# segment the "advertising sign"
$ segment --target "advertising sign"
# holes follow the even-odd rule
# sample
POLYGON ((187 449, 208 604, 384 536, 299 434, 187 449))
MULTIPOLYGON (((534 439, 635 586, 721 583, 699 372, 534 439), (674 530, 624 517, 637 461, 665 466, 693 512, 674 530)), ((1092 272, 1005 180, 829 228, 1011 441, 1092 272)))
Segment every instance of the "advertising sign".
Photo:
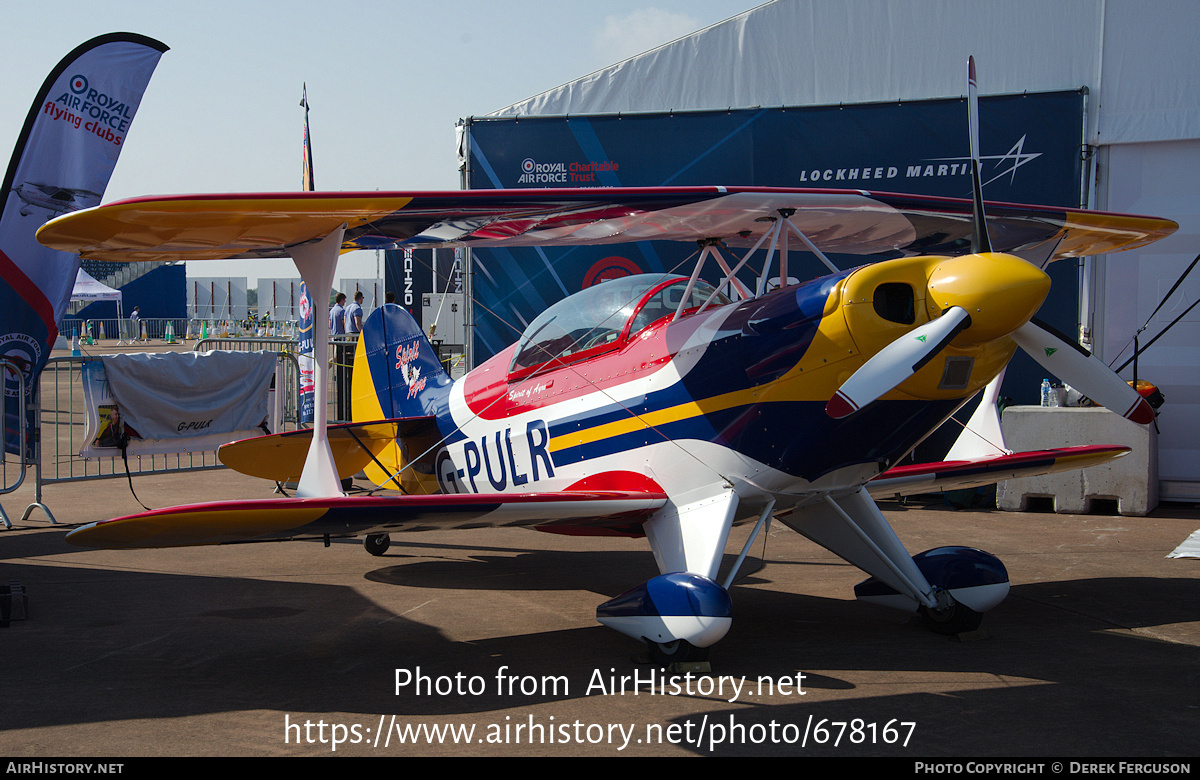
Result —
MULTIPOLYGON (((473 118, 467 122, 470 145, 470 189, 538 187, 709 185, 856 189, 971 198, 966 99, 862 105, 578 116, 473 118)), ((614 276, 646 272, 690 273, 697 249, 679 244, 645 242, 592 247, 472 250, 476 364, 515 341, 525 324, 564 296, 614 276)), ((1084 93, 1072 91, 983 98, 981 108, 981 148, 986 199, 1068 206, 1080 206, 1084 93)), ((1076 320, 1076 268, 1062 261, 1051 266, 1055 296, 1039 316, 1070 333, 1076 320)), ((812 256, 795 252, 789 275, 809 279, 827 272, 812 256)), ((833 256, 842 269, 872 261, 870 256, 833 256)))
POLYGON ((300 374, 299 422, 311 424, 314 419, 315 375, 314 348, 314 313, 313 304, 309 296, 306 285, 302 283, 300 289, 298 335, 298 363, 300 374))
MULTIPOLYGON (((54 216, 99 205, 149 80, 166 46, 152 39, 126 32, 97 37, 74 50, 55 67, 35 98, 16 145, 3 184, 3 210, 0 214, 0 353, 21 367, 30 397, 53 344, 79 268, 78 256, 42 247, 35 239, 36 230, 54 216)), ((19 453, 15 420, 15 384, 5 379, 5 450, 19 453)))

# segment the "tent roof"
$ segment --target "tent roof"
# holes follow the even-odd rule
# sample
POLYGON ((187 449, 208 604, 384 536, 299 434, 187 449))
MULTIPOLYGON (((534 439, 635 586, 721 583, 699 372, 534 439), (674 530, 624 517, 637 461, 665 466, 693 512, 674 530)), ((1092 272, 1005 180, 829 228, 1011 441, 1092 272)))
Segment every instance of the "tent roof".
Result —
POLYGON ((113 289, 96 280, 81 268, 78 272, 71 296, 71 301, 122 300, 122 294, 120 290, 113 289))
POLYGON ((1190 0, 1008 0, 998 3, 963 3, 958 0, 908 0, 902 3, 881 3, 877 0, 774 0, 729 19, 495 112, 492 116, 581 114, 869 103, 961 96, 966 93, 966 59, 973 54, 979 64, 981 93, 994 94, 1089 89, 1087 139, 1094 144, 1113 144, 1200 138, 1200 48, 1194 45, 1195 30, 1200 28, 1200 4, 1190 0))

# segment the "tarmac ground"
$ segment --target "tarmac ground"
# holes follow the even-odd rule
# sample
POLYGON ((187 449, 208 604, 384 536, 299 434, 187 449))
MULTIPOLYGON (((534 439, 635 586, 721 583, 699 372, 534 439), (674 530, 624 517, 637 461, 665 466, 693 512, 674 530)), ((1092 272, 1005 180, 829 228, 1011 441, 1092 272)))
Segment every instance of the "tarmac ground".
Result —
MULTIPOLYGON (((980 635, 964 641, 933 634, 899 613, 854 601, 852 590, 863 574, 780 524, 774 526, 732 592, 735 618, 730 634, 711 651, 711 677, 680 678, 663 689, 662 671, 638 661, 639 645, 594 622, 595 605, 657 574, 645 540, 564 537, 515 528, 397 534, 385 556, 373 557, 355 540, 132 551, 85 550, 64 543, 64 530, 77 524, 140 511, 122 478, 49 486, 44 497, 60 524, 52 526, 39 512, 0 535, 0 581, 18 580, 28 592, 29 617, 2 629, 4 707, 0 711, 0 756, 537 755, 706 755, 1195 757, 1200 738, 1200 560, 1164 557, 1200 526, 1200 511, 1165 505, 1148 517, 954 511, 933 503, 882 506, 910 551, 961 543, 991 551, 1007 564, 1014 588, 1007 600, 986 616, 980 635), (429 726, 475 730, 434 738, 429 726)), ((149 507, 226 497, 268 496, 265 483, 225 471, 135 478, 138 495, 149 507)), ((1 499, 16 522, 30 487, 1 499)), ((737 553, 750 528, 736 527, 729 549, 737 553)))
MULTIPOLYGON (((123 477, 50 485, 43 496, 59 524, 38 513, 19 521, 33 494, 32 475, 21 488, 0 498, 15 527, 0 531, 0 584, 17 580, 28 593, 29 615, 0 630, 0 757, 264 756, 615 756, 630 755, 1154 758, 1158 763, 1200 754, 1200 559, 1165 557, 1200 526, 1200 510, 1190 505, 1162 505, 1148 517, 951 510, 938 500, 880 505, 911 552, 958 543, 995 553, 1008 567, 1013 591, 972 636, 954 638, 933 634, 901 613, 854 601, 853 587, 864 574, 778 523, 757 543, 733 592, 734 626, 710 654, 711 674, 665 678, 635 642, 595 623, 596 605, 658 574, 644 539, 566 537, 516 528, 395 534, 384 556, 369 556, 358 539, 129 551, 86 550, 65 544, 64 532, 80 524, 141 511, 123 477)), ((225 470, 134 477, 137 496, 150 507, 228 498, 270 497, 273 485, 225 470)), ((751 529, 735 527, 726 556, 727 569, 751 529)))

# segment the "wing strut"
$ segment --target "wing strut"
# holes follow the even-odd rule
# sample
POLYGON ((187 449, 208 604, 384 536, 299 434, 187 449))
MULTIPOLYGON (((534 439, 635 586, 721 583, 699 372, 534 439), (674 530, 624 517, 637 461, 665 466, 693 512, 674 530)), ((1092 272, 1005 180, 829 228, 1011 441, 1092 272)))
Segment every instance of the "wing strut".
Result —
POLYGON ((786 286, 788 277, 787 254, 788 256, 787 233, 783 232, 784 226, 801 240, 809 251, 813 253, 832 274, 841 271, 791 219, 796 212, 796 208, 780 208, 777 216, 763 217, 759 220, 768 220, 774 223, 771 229, 763 234, 762 239, 747 253, 747 257, 755 251, 765 238, 770 237, 771 243, 767 251, 762 273, 758 280, 756 292, 758 296, 764 293, 776 247, 782 238, 782 245, 779 250, 780 258, 780 286, 786 286))
POLYGON ((785 221, 790 230, 796 234, 811 252, 813 252, 822 263, 833 273, 838 273, 840 270, 807 236, 794 222, 792 222, 790 216, 785 221))
MULTIPOLYGON (((879 560, 897 579, 903 583, 913 597, 923 605, 932 609, 938 606, 933 587, 906 554, 889 556, 838 502, 827 493, 822 496, 825 503, 867 547, 877 556, 879 560)), ((885 538, 899 545, 899 550, 903 553, 903 547, 874 503, 863 490, 849 498, 856 498, 859 509, 869 510, 860 516, 860 520, 871 521, 877 533, 888 532, 885 538)))
POLYGON ((771 499, 760 515, 760 517, 723 583, 722 587, 728 590, 731 586, 741 566, 748 554, 751 547, 765 524, 769 531, 770 520, 776 504, 775 499, 771 499))
MULTIPOLYGON (((840 270, 790 218, 796 213, 796 208, 780 208, 777 216, 761 217, 758 221, 769 221, 774 223, 743 256, 732 269, 720 250, 721 240, 716 238, 705 239, 698 241, 701 251, 682 299, 673 318, 677 319, 690 304, 690 294, 707 258, 711 256, 725 274, 721 282, 715 286, 718 291, 727 284, 733 284, 740 298, 744 300, 763 295, 775 252, 779 245, 779 257, 781 286, 786 286, 788 275, 788 257, 787 236, 784 227, 801 239, 805 245, 831 272, 836 273, 840 270), (758 279, 753 296, 747 287, 735 276, 769 237, 771 243, 767 250, 762 272, 758 279)), ((699 308, 706 309, 716 292, 699 308)))
POLYGON ((317 242, 291 246, 289 251, 305 284, 314 307, 314 433, 296 493, 297 497, 333 497, 343 495, 327 433, 327 390, 329 324, 326 309, 333 284, 337 261, 347 225, 344 223, 317 242))
MULTIPOLYGON (((711 255, 726 275, 721 283, 716 286, 718 290, 728 282, 732 282, 736 289, 741 299, 748 299, 752 297, 749 290, 734 276, 745 262, 749 254, 732 270, 719 251, 720 239, 711 238, 698 241, 701 251, 686 288, 675 313, 672 318, 672 322, 679 318, 684 310, 690 307, 691 293, 707 258, 711 255)), ((703 305, 707 307, 707 299, 703 305)))
MULTIPOLYGON (((720 263, 726 274, 721 281, 700 307, 699 311, 704 311, 716 297, 724 286, 731 282, 736 286, 743 299, 749 299, 750 291, 740 282, 736 279, 736 275, 747 263, 751 255, 763 241, 763 236, 759 241, 731 270, 725 262, 720 263)), ((715 244, 711 247, 713 255, 720 260, 721 256, 718 248, 715 244)), ((675 317, 679 316, 678 310, 675 317)))
POLYGON ((979 405, 944 458, 945 461, 968 460, 994 457, 1012 454, 1012 450, 1007 448, 1000 422, 999 412, 997 404, 1001 385, 1005 374, 1003 369, 981 392, 979 405))

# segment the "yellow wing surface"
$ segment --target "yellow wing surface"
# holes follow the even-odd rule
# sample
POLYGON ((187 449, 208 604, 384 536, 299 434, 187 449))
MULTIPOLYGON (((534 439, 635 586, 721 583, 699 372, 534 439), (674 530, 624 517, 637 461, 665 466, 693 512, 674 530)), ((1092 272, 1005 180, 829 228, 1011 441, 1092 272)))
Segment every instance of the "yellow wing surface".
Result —
MULTIPOLYGON (((393 420, 335 425, 326 428, 340 479, 349 478, 373 464, 377 467, 381 485, 402 469, 406 461, 392 454, 389 461, 379 462, 390 451, 396 451, 397 439, 419 435, 427 429, 432 429, 432 418, 415 420, 393 420)), ((313 434, 309 428, 227 443, 219 448, 218 456, 222 463, 240 473, 280 482, 295 482, 300 478, 313 434)))
POLYGON ((613 527, 622 528, 638 524, 666 503, 666 496, 652 491, 583 490, 550 493, 377 496, 343 496, 327 498, 283 498, 216 502, 167 508, 85 525, 67 534, 67 541, 78 546, 114 549, 169 547, 384 533, 395 531, 512 526, 545 528, 613 527))
MULTIPOLYGON (((751 246, 772 225, 761 218, 794 208, 793 222, 823 251, 859 254, 962 254, 971 234, 971 201, 859 191, 705 187, 660 187, 383 193, 296 193, 172 196, 127 200, 58 217, 40 228, 37 238, 45 245, 98 260, 129 261, 285 256, 292 247, 318 239, 347 223, 341 250, 395 248, 402 246, 564 246, 654 240, 692 241, 718 237, 731 246, 751 246)), ((1042 206, 989 203, 986 210, 995 251, 1020 253, 1057 246, 1052 257, 1069 257, 1126 250, 1155 241, 1178 229, 1171 220, 1042 206)))

